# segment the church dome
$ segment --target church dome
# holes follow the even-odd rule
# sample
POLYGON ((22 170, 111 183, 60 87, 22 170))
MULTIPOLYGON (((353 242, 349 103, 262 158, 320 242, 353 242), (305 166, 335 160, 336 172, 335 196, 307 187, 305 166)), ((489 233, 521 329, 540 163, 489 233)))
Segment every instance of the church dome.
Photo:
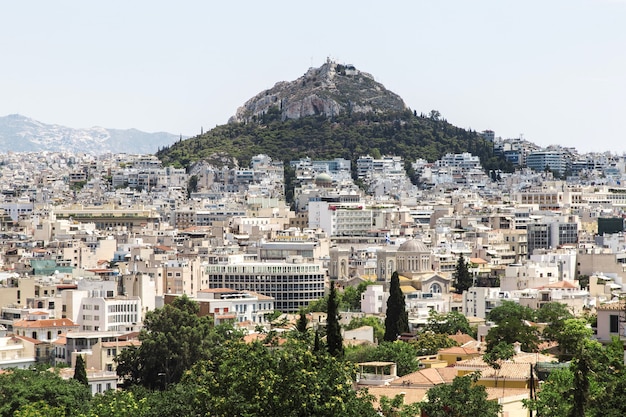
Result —
POLYGON ((328 186, 332 185, 332 178, 329 174, 325 173, 320 173, 320 174, 316 176, 315 181, 316 184, 320 186, 328 186))
POLYGON ((407 241, 400 245, 397 251, 398 252, 426 253, 430 251, 429 250, 424 243, 418 240, 412 239, 407 241))

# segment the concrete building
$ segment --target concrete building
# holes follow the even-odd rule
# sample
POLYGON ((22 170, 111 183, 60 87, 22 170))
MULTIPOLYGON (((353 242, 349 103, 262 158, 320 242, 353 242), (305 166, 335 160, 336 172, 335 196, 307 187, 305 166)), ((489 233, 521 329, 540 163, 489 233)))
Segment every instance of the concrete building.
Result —
POLYGON ((237 256, 230 256, 228 264, 208 265, 204 268, 206 272, 205 279, 207 288, 228 288, 243 291, 253 291, 271 297, 275 300, 275 309, 284 312, 297 312, 300 308, 305 307, 311 302, 323 297, 325 293, 326 272, 320 264, 304 262, 301 258, 293 258, 283 262, 259 262, 243 261, 243 257, 237 256))
POLYGON ((501 305, 503 300, 514 301, 512 296, 508 291, 503 291, 499 288, 479 287, 472 287, 463 292, 463 300, 462 313, 467 317, 476 317, 485 319, 492 309, 501 305))

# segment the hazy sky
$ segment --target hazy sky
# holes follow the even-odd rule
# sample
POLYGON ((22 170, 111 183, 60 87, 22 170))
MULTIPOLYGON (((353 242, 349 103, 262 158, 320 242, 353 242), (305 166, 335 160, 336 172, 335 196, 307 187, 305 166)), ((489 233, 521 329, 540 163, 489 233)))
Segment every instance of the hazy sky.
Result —
POLYGON ((409 108, 426 113, 436 108, 451 124, 480 131, 491 128, 499 137, 523 137, 540 145, 558 144, 577 147, 581 151, 626 152, 626 1, 614 0, 498 0, 314 1, 139 1, 41 1, 5 1, 0 9, 0 116, 17 113, 48 123, 76 127, 137 128, 144 131, 194 135, 225 122, 250 97, 282 80, 293 80, 325 62, 327 56, 367 72, 403 98, 409 108))

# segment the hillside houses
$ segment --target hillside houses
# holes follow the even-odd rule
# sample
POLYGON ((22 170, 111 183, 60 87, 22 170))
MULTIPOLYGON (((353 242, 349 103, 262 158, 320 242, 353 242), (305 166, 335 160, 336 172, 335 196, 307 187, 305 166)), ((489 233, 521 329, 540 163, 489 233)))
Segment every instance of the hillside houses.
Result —
MULTIPOLYGON (((215 324, 232 322, 249 332, 269 328, 272 312, 295 313, 327 294, 330 280, 338 281, 340 289, 371 282, 361 295, 361 314, 384 317, 390 276, 398 271, 412 330, 425 325, 431 312, 459 312, 475 320, 484 320, 504 299, 535 308, 554 301, 565 303, 573 314, 598 311, 598 338, 604 340, 613 334, 626 335, 619 321, 615 327, 613 305, 623 292, 626 258, 622 200, 626 193, 618 183, 592 184, 592 168, 583 170, 588 178, 557 180, 551 173, 521 170, 513 174, 482 172, 478 159, 469 154, 450 154, 438 162, 415 161, 414 167, 421 184, 413 185, 404 172, 404 161, 399 156, 361 157, 355 165, 344 159, 321 161, 306 158, 289 164, 294 171, 292 204, 285 200, 283 165, 262 154, 254 157, 249 167, 197 163, 188 171, 162 166, 155 157, 136 155, 106 155, 100 156, 52 154, 1 155, 0 175, 0 269, 0 323, 6 330, 0 344, 22 366, 39 361, 71 364, 76 354, 84 354, 94 372, 114 372, 113 353, 136 343, 126 336, 140 331, 146 314, 184 294, 197 302, 215 324), (462 294, 455 294, 454 273, 460 256, 467 260, 473 286, 462 294), (363 188, 352 181, 353 169, 363 188)), ((468 352, 452 350, 448 354, 463 357, 468 352)))

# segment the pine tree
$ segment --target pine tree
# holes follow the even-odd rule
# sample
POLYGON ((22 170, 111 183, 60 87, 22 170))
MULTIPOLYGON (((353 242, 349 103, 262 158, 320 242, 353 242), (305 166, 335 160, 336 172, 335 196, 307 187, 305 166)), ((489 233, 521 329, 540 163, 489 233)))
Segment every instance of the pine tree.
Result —
POLYGON ((409 332, 408 321, 408 314, 406 310, 405 300, 400 287, 398 274, 396 270, 392 275, 391 279, 389 292, 390 294, 387 303, 384 340, 387 341, 395 341, 401 333, 409 332))
POLYGON ((330 354, 336 357, 341 357, 343 354, 343 341, 339 321, 340 317, 338 313, 338 305, 337 292, 335 288, 334 281, 331 281, 331 285, 327 309, 327 323, 326 327, 327 335, 327 349, 330 354))
POLYGON ((85 364, 82 355, 77 355, 73 379, 74 379, 86 386, 88 385, 88 381, 85 364))
POLYGON ((462 252, 458 259, 455 271, 454 278, 454 282, 455 292, 458 294, 462 294, 466 290, 473 286, 473 281, 470 272, 469 272, 467 263, 464 258, 462 252))

